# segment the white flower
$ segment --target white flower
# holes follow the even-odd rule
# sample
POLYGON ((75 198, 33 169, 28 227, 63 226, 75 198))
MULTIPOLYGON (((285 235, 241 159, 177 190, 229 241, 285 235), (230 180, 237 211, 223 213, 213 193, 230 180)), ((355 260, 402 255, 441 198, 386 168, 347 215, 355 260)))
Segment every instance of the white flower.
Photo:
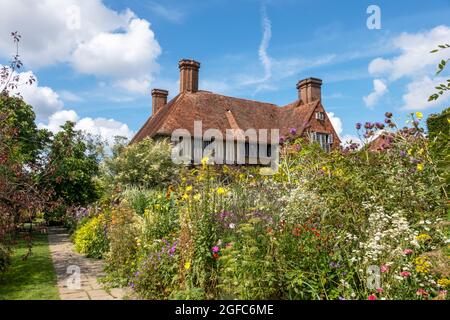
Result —
POLYGON ((234 229, 235 228, 235 224, 234 223, 230 223, 229 226, 230 229, 234 229))

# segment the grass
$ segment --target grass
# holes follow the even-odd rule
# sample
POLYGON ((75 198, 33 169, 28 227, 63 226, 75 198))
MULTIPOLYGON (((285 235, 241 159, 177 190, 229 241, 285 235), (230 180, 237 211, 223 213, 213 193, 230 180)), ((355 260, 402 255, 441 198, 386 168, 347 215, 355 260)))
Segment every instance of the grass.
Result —
POLYGON ((28 249, 25 240, 19 240, 14 249, 12 259, 12 263, 8 270, 4 275, 0 277, 0 300, 58 300, 59 298, 56 282, 56 275, 54 270, 48 245, 48 238, 46 234, 33 233, 33 241, 32 254, 25 260, 21 259, 27 252, 28 249))

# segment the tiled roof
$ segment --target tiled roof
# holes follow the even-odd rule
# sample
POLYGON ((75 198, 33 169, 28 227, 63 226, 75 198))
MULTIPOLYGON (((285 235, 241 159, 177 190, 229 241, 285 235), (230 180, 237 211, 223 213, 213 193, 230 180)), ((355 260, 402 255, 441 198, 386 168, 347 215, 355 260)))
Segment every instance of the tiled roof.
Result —
POLYGON ((203 125, 203 131, 212 128, 219 129, 223 134, 228 129, 241 129, 245 131, 250 128, 259 129, 280 129, 280 135, 287 135, 291 128, 296 128, 298 133, 302 133, 317 106, 321 103, 319 99, 308 104, 302 104, 299 100, 282 107, 269 103, 231 97, 200 90, 194 93, 190 92, 182 92, 174 98, 154 115, 150 117, 134 137, 132 142, 137 142, 148 136, 152 137, 160 135, 170 136, 175 129, 186 129, 193 135, 194 120, 201 120, 203 125))

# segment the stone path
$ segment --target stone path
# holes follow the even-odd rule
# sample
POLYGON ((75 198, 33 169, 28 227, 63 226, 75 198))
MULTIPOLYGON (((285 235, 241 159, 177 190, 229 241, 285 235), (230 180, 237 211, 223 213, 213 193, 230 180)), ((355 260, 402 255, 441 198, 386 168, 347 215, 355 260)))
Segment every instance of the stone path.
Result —
POLYGON ((57 276, 57 281, 60 298, 62 300, 116 300, 123 299, 126 294, 125 289, 104 289, 102 285, 97 281, 98 278, 104 276, 102 260, 91 259, 75 252, 66 229, 58 227, 50 227, 48 231, 49 246, 54 266, 57 276))

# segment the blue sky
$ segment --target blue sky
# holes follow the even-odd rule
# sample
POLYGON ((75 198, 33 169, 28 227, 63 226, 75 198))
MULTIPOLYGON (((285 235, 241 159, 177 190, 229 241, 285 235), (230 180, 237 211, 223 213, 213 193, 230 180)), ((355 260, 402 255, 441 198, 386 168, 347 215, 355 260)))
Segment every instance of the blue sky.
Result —
POLYGON ((450 4, 447 0, 419 1, 324 1, 288 0, 266 1, 249 0, 231 1, 218 0, 198 1, 79 0, 55 0, 40 4, 24 0, 11 0, 0 3, 0 11, 13 13, 0 22, 0 64, 5 64, 14 49, 7 35, 17 29, 22 35, 21 51, 25 66, 24 71, 32 72, 38 79, 36 88, 22 88, 24 99, 35 106, 40 126, 56 130, 63 120, 77 120, 79 128, 109 137, 115 134, 133 135, 151 113, 150 88, 157 87, 169 90, 172 97, 178 93, 178 59, 193 58, 201 62, 200 88, 228 95, 270 102, 283 105, 297 99, 296 82, 307 77, 323 78, 323 102, 342 137, 353 135, 355 122, 383 120, 383 113, 390 110, 404 121, 410 112, 421 111, 426 115, 442 110, 450 101, 448 94, 435 104, 426 103, 426 97, 433 92, 433 85, 442 79, 434 77, 437 61, 447 56, 427 53, 443 40, 450 44, 450 4), (368 30, 366 8, 372 4, 378 5, 381 10, 381 30, 368 30))

